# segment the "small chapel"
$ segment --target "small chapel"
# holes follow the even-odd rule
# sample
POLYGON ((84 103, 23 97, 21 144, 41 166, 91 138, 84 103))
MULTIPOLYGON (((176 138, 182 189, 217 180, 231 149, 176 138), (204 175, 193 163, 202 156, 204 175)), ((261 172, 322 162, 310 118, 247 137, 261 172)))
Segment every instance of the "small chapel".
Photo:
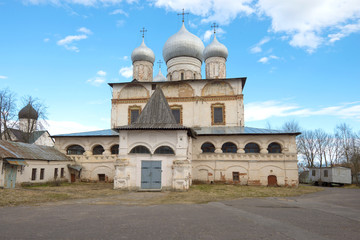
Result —
POLYGON ((301 133, 249 127, 245 125, 243 95, 246 77, 226 78, 226 62, 229 53, 227 47, 217 40, 215 28, 212 42, 205 47, 201 39, 187 30, 183 21, 181 29, 167 39, 163 47, 163 59, 168 70, 165 77, 160 70, 154 78, 153 73, 155 58, 153 51, 145 44, 144 35, 140 46, 134 49, 131 55, 133 67, 133 80, 129 82, 108 83, 112 89, 111 128, 105 130, 58 135, 54 136, 56 148, 73 159, 73 164, 69 167, 73 170, 72 179, 92 181, 114 181, 114 189, 155 191, 168 190, 186 191, 193 183, 226 183, 246 185, 285 186, 298 186, 297 152, 295 138, 301 133), (205 68, 205 76, 201 76, 203 63, 205 68))

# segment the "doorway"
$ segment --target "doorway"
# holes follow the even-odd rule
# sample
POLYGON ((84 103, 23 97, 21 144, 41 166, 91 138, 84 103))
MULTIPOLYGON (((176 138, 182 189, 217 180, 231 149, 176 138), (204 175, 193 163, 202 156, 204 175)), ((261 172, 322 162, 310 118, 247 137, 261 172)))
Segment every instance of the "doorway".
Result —
POLYGON ((161 166, 161 161, 142 161, 141 170, 141 189, 161 189, 161 171, 162 173, 161 166))
POLYGON ((275 187, 273 186, 278 186, 277 183, 277 177, 274 175, 269 175, 268 178, 268 186, 275 187))

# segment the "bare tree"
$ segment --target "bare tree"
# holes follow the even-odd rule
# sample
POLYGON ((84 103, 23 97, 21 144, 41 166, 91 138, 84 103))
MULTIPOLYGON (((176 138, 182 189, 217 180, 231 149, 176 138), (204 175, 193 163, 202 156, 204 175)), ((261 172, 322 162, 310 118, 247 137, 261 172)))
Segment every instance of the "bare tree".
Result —
POLYGON ((325 148, 326 149, 328 145, 328 134, 321 129, 317 129, 314 131, 315 143, 316 153, 319 161, 319 165, 320 169, 323 165, 323 161, 324 162, 326 167, 328 166, 326 154, 325 148))
POLYGON ((297 121, 293 120, 292 120, 285 122, 282 127, 283 130, 289 132, 301 132, 302 130, 300 126, 297 121))
POLYGON ((298 150, 306 162, 307 163, 307 167, 314 167, 315 165, 315 160, 317 155, 316 148, 316 140, 315 136, 314 131, 308 130, 309 131, 305 131, 299 136, 298 137, 298 150))
POLYGON ((352 146, 352 140, 354 137, 353 132, 350 126, 345 123, 343 123, 341 124, 336 126, 335 131, 335 135, 336 137, 339 141, 341 147, 342 155, 347 163, 349 163, 350 162, 352 146))
POLYGON ((30 138, 33 132, 37 130, 38 126, 42 123, 38 120, 46 120, 47 116, 47 108, 45 104, 41 102, 38 98, 34 98, 30 96, 25 96, 27 97, 24 97, 22 102, 24 107, 21 109, 27 109, 25 110, 31 112, 29 111, 35 110, 36 112, 36 116, 32 117, 34 118, 28 117, 26 119, 26 123, 23 124, 21 130, 23 131, 24 137, 25 142, 29 143, 30 142, 30 138))
POLYGON ((331 134, 328 134, 327 146, 325 148, 325 153, 328 158, 329 162, 329 163, 331 167, 335 165, 340 164, 341 156, 341 148, 339 139, 336 138, 335 135, 331 134))
POLYGON ((13 93, 8 89, 2 89, 4 90, 0 90, 0 139, 11 140, 11 136, 9 131, 8 130, 8 129, 13 127, 16 123, 16 107, 15 100, 16 102, 15 94, 13 93))

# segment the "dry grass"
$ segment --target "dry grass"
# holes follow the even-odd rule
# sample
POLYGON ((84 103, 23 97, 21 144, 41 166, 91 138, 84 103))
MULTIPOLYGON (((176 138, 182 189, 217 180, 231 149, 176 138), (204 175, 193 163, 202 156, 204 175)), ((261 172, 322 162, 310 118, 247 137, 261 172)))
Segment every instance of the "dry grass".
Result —
POLYGON ((294 196, 321 191, 323 188, 308 186, 301 186, 292 188, 288 187, 263 187, 231 185, 216 184, 212 185, 201 184, 192 186, 188 192, 182 192, 150 193, 143 192, 135 194, 127 191, 113 190, 113 183, 74 183, 72 184, 64 183, 60 186, 52 186, 47 184, 39 186, 34 186, 16 189, 0 189, 0 206, 37 205, 46 202, 53 202, 74 199, 89 199, 100 198, 99 203, 118 204, 132 204, 141 205, 187 203, 203 203, 240 198, 275 197, 287 197, 294 196))

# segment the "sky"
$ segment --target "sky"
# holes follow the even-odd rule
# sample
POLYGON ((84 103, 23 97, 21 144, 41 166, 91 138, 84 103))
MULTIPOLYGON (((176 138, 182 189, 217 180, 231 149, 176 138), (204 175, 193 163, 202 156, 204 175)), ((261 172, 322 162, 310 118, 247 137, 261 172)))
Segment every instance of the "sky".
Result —
MULTIPOLYGON (((8 88, 17 95, 19 109, 22 97, 30 95, 41 100, 47 107, 47 128, 51 134, 78 132, 110 128, 112 88, 106 83, 132 81, 131 52, 142 43, 140 29, 146 27, 145 44, 155 52, 156 62, 162 60, 162 48, 167 39, 180 29, 182 22, 181 11, 185 8, 185 25, 188 30, 203 40, 205 47, 212 39, 211 23, 218 23, 217 39, 228 48, 227 78, 247 77, 244 93, 245 115, 245 125, 251 127, 280 129, 284 122, 296 120, 303 129, 314 129, 321 128, 331 133, 337 124, 346 123, 356 131, 360 131, 360 0, 151 0, 147 1, 129 0, 0 0, 0 89, 8 88)), ((158 73, 159 65, 154 64, 154 76, 158 73)), ((162 72, 166 75, 166 66, 162 63, 162 72)))

